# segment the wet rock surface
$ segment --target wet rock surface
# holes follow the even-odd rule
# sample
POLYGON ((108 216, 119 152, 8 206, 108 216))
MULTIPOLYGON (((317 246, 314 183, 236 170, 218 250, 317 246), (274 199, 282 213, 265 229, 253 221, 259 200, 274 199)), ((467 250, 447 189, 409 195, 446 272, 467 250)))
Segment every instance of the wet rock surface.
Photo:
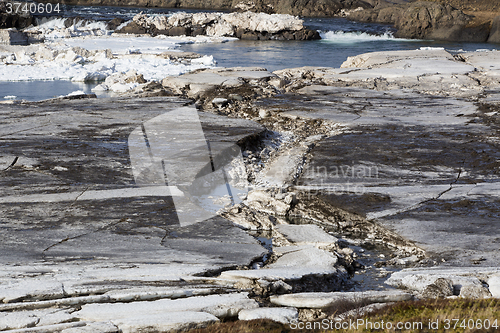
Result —
MULTIPOLYGON (((492 21, 487 19, 475 18, 474 14, 477 9, 473 9, 467 8, 467 14, 462 11, 459 7, 464 7, 464 3, 459 6, 453 4, 449 4, 450 1, 439 2, 431 1, 417 1, 401 2, 395 3, 391 1, 380 1, 372 7, 344 11, 346 17, 353 20, 365 22, 375 22, 379 23, 392 24, 397 30, 396 36, 403 38, 433 39, 451 41, 474 42, 494 42, 494 38, 488 37, 495 34, 496 28, 492 29, 491 25, 492 21)), ((476 4, 481 10, 489 4, 476 4)))
MULTIPOLYGON (((325 317, 324 309, 338 302, 352 303, 369 312, 384 303, 417 298, 456 297, 483 298, 498 295, 498 247, 499 97, 498 52, 480 52, 451 55, 441 50, 365 54, 350 59, 340 68, 296 68, 271 73, 261 68, 209 69, 163 80, 162 87, 179 97, 55 100, 33 103, 2 104, 0 126, 1 213, 3 230, 0 249, 4 269, 0 275, 0 318, 8 329, 57 325, 62 330, 81 329, 133 332, 149 327, 159 330, 182 329, 192 325, 202 326, 218 320, 264 318, 284 322, 325 317), (246 190, 239 200, 208 197, 202 187, 217 180, 215 173, 236 161, 244 164, 246 190), (177 164, 166 159, 172 149, 158 144, 158 138, 168 139, 166 132, 183 139, 177 164), (190 124, 188 114, 199 118, 204 137, 195 147, 196 127, 183 134, 180 119, 190 124), (179 198, 197 199, 193 187, 198 186, 205 202, 178 206, 179 198), (205 215, 195 206, 212 201, 219 211, 205 215), (188 161, 182 146, 194 148, 197 158, 188 161), (197 153, 207 151, 206 139, 209 143, 210 159, 197 153), (187 177, 194 176, 201 181, 186 185, 187 177), (193 219, 200 212, 203 222, 193 219)), ((227 179, 221 188, 230 188, 227 179)))
MULTIPOLYGON (((131 160, 130 134, 145 125, 145 135, 153 141, 149 126, 151 119, 168 119, 167 114, 188 110, 184 105, 190 101, 174 97, 155 98, 85 99, 76 100, 58 99, 34 103, 3 104, 1 111, 1 180, 2 244, 1 249, 3 270, 0 276, 0 317, 3 329, 20 329, 32 327, 48 330, 70 331, 78 328, 106 332, 133 332, 147 328, 159 330, 182 329, 211 323, 227 317, 235 318, 242 309, 249 310, 245 318, 261 317, 288 320, 296 316, 289 312, 251 312, 260 305, 250 297, 304 290, 305 286, 321 286, 327 279, 334 290, 341 289, 349 277, 331 249, 336 240, 317 228, 318 241, 304 242, 304 235, 311 234, 311 230, 300 232, 287 231, 295 245, 279 234, 284 246, 271 261, 267 259, 271 254, 258 237, 254 237, 227 219, 215 214, 201 223, 185 226, 179 220, 179 210, 175 208, 176 197, 184 193, 175 186, 146 186, 137 183, 131 160), (314 267, 309 261, 324 258, 320 267, 314 267), (295 268, 304 263, 310 264, 299 272, 295 268), (262 270, 254 269, 260 265, 267 265, 262 270), (246 273, 250 273, 250 278, 240 278, 246 273)), ((263 126, 249 120, 226 117, 200 112, 199 116, 205 137, 214 148, 237 144, 244 146, 266 130, 263 126)), ((283 201, 289 205, 294 201, 290 198, 283 201)))

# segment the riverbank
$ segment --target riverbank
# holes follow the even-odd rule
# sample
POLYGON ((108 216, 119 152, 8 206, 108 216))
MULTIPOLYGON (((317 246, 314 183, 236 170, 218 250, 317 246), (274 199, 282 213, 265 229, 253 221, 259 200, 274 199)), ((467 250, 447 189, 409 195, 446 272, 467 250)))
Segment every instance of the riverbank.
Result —
POLYGON ((229 11, 245 11, 262 12, 272 14, 288 14, 309 17, 345 17, 357 21, 390 24, 396 27, 399 37, 406 38, 427 39, 455 41, 500 43, 499 21, 500 11, 497 5, 482 1, 455 1, 451 0, 433 1, 407 1, 403 0, 395 1, 380 0, 360 1, 333 1, 326 3, 319 1, 311 1, 307 3, 283 0, 279 1, 251 1, 247 2, 235 1, 214 1, 210 2, 184 1, 171 2, 167 1, 136 3, 117 3, 113 0, 103 1, 76 0, 63 2, 72 5, 88 6, 92 5, 103 6, 135 6, 173 8, 222 10, 229 11))
POLYGON ((0 200, 4 229, 0 251, 4 268, 0 280, 0 322, 5 329, 41 329, 66 332, 89 330, 135 332, 146 328, 167 331, 232 319, 270 318, 285 323, 327 318, 327 309, 339 303, 358 302, 364 305, 433 297, 499 298, 498 223, 499 145, 499 52, 475 52, 452 55, 441 49, 361 54, 346 60, 341 68, 305 67, 269 72, 262 68, 210 68, 162 79, 161 84, 139 80, 135 73, 112 77, 116 85, 135 84, 118 98, 96 99, 84 94, 35 103, 8 101, 1 105, 2 185, 5 194, 0 200), (195 149, 195 153, 170 154, 169 145, 195 149), (222 178, 214 174, 224 169, 231 188, 216 186, 222 178), (210 151, 198 145, 200 128, 210 144, 210 151), (218 214, 199 211, 199 206, 218 209, 218 214))

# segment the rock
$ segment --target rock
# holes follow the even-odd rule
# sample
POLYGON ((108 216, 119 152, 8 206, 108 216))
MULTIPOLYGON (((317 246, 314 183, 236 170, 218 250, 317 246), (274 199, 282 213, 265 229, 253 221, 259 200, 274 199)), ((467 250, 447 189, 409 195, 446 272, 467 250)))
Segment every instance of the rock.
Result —
POLYGON ((472 27, 467 27, 470 18, 461 11, 449 5, 443 5, 436 2, 431 2, 419 1, 410 4, 400 12, 400 15, 396 17, 395 26, 398 30, 396 34, 397 37, 408 38, 430 39, 450 41, 479 42, 485 42, 488 37, 489 29, 489 24, 472 27))
POLYGON ((220 277, 221 279, 237 281, 241 283, 243 288, 244 287, 252 286, 254 281, 259 280, 273 281, 284 280, 290 281, 303 279, 303 277, 312 276, 317 276, 315 277, 334 275, 338 273, 338 269, 332 268, 328 269, 311 267, 302 268, 292 267, 281 267, 277 268, 266 268, 255 270, 236 270, 223 272, 220 277))
POLYGON ((53 325, 63 323, 72 322, 77 320, 76 316, 72 315, 69 310, 67 310, 61 309, 63 310, 59 310, 51 311, 51 312, 44 315, 39 315, 40 319, 38 323, 37 322, 37 326, 42 326, 53 325))
POLYGON ((170 28, 167 32, 167 35, 172 36, 190 36, 191 34, 191 28, 187 27, 172 27, 174 28, 170 28))
POLYGON ((489 290, 493 298, 500 298, 500 275, 493 275, 488 281, 489 290))
POLYGON ((389 291, 376 291, 354 292, 342 292, 320 293, 301 293, 276 296, 271 296, 270 299, 271 303, 282 306, 285 306, 301 308, 325 308, 338 305, 344 302, 365 304, 368 303, 376 303, 395 302, 411 300, 413 297, 411 294, 396 290, 389 291))
POLYGON ((490 33, 490 22, 484 22, 486 23, 476 26, 470 27, 466 27, 461 31, 459 35, 456 39, 462 42, 472 42, 470 43, 478 42, 482 43, 487 41, 489 37, 490 33))
POLYGON ((249 192, 246 201, 246 203, 248 206, 260 211, 272 214, 282 215, 283 217, 287 213, 290 208, 290 204, 287 204, 283 201, 274 199, 269 192, 265 190, 254 190, 249 192))
POLYGON ((267 2, 272 4, 273 11, 277 13, 282 13, 294 15, 316 17, 331 17, 337 14, 344 6, 341 1, 337 0, 326 1, 322 0, 315 0, 311 1, 303 0, 296 1, 292 0, 283 0, 275 2, 267 2))
POLYGON ((350 318, 358 318, 364 316, 388 306, 394 303, 390 302, 387 302, 389 303, 375 303, 365 306, 348 311, 336 316, 335 319, 337 321, 345 321, 349 319, 350 318))
POLYGON ((217 13, 206 12, 204 13, 194 13, 192 16, 192 24, 195 26, 202 26, 209 25, 213 23, 219 19, 220 15, 221 14, 217 13))
MULTIPOLYGON (((307 29, 301 29, 293 34, 295 40, 317 40, 321 39, 319 32, 315 30, 307 29)), ((292 38, 288 38, 286 39, 290 39, 292 38)))
POLYGON ((166 88, 170 89, 175 93, 180 94, 184 94, 192 98, 200 98, 216 87, 235 87, 243 85, 244 80, 264 82, 276 76, 262 68, 249 67, 249 68, 242 67, 238 68, 209 69, 183 75, 176 77, 167 77, 162 80, 162 85, 166 88))
POLYGON ((259 40, 259 35, 257 33, 253 32, 244 32, 243 34, 242 32, 238 38, 242 39, 243 40, 259 40))
POLYGON ((270 116, 270 115, 269 111, 265 109, 261 109, 260 111, 259 109, 259 117, 264 118, 266 118, 270 116))
POLYGON ((222 107, 228 104, 228 100, 224 98, 216 98, 212 100, 212 104, 213 104, 218 107, 222 107))
POLYGON ((452 281, 448 279, 444 278, 437 278, 434 282, 426 286, 424 290, 422 291, 421 296, 424 298, 442 298, 454 295, 453 294, 453 288, 452 281))
MULTIPOLYGON (((422 50, 402 51, 380 52, 374 52, 362 54, 347 58, 345 62, 341 64, 341 68, 375 68, 388 65, 398 61, 411 60, 411 61, 423 59, 427 62, 431 59, 436 60, 445 60, 454 61, 453 55, 442 49, 434 49, 432 50, 422 50)), ((428 73, 436 72, 436 70, 429 69, 428 73)), ((413 63, 411 67, 414 67, 413 63)), ((473 68, 469 69, 473 71, 473 68)))
MULTIPOLYGON (((0 1, 0 29, 8 29, 12 28, 19 29, 23 29, 28 27, 32 25, 34 21, 34 19, 30 12, 18 11, 21 13, 7 13, 8 10, 6 1, 0 1)), ((26 5, 30 6, 30 3, 24 2, 16 2, 16 4, 19 3, 21 8, 26 5)))
POLYGON ((115 18, 113 19, 107 23, 107 29, 110 30, 114 30, 119 26, 125 22, 126 21, 122 18, 115 18))
POLYGON ((469 284, 471 285, 466 285, 461 287, 460 292, 460 297, 474 299, 479 299, 488 298, 492 296, 492 295, 488 289, 482 285, 478 284, 469 284))
POLYGON ((231 24, 225 21, 220 21, 206 28, 206 34, 209 36, 219 37, 226 36, 234 36, 235 32, 235 27, 231 24))
POLYGON ((258 280, 257 282, 260 283, 263 281, 263 286, 268 286, 271 293, 278 294, 284 294, 292 292, 293 288, 292 286, 286 283, 281 280, 270 282, 270 283, 265 280, 258 280))
POLYGON ((222 15, 221 19, 227 22, 238 29, 242 29, 250 31, 259 32, 275 33, 286 30, 297 31, 303 29, 303 20, 290 15, 276 14, 268 15, 270 14, 260 13, 245 12, 243 13, 231 13, 222 15))
MULTIPOLYGON (((340 83, 365 88, 381 90, 402 89, 410 89, 419 93, 447 96, 451 95, 459 97, 475 96, 485 88, 469 74, 476 72, 476 67, 465 62, 455 60, 452 55, 443 50, 416 50, 410 51, 376 52, 350 57, 343 63, 340 69, 326 68, 311 68, 307 67, 295 69, 288 69, 274 72, 285 80, 295 79, 295 84, 313 79, 326 85, 338 86, 340 83)), ((325 87, 314 87, 309 85, 303 88, 303 93, 310 93, 314 90, 318 91, 332 89, 325 87)), ((352 115, 344 114, 344 122, 352 115)), ((291 90, 294 88, 290 85, 286 89, 291 90)))
POLYGON ((266 319, 275 321, 281 323, 285 325, 289 324, 292 320, 298 320, 298 313, 297 309, 293 308, 257 308, 259 309, 246 310, 242 310, 238 315, 238 320, 249 320, 266 319))
POLYGON ((283 225, 285 224, 276 226, 276 229, 281 233, 289 240, 294 243, 298 245, 313 245, 317 247, 326 247, 338 244, 338 239, 325 232, 321 227, 312 224, 308 225, 283 225))
POLYGON ((500 43, 500 16, 496 16, 492 21, 490 33, 487 41, 490 43, 500 43))
POLYGON ((441 4, 437 2, 423 1, 414 1, 416 2, 394 4, 380 3, 372 9, 347 12, 349 19, 367 22, 374 22, 388 24, 394 24, 397 30, 395 36, 403 38, 409 38, 430 39, 451 41, 474 42, 485 42, 488 38, 490 31, 490 23, 486 23, 474 26, 470 26, 469 22, 472 18, 465 14, 460 10, 447 4, 441 4))
POLYGON ((132 21, 120 29, 115 31, 117 33, 136 34, 146 34, 148 30, 144 27, 142 26, 138 23, 134 21, 132 21))
POLYGON ((59 282, 54 281, 49 278, 43 278, 41 277, 34 280, 35 281, 22 280, 12 283, 7 286, 3 285, 0 291, 0 298, 5 303, 18 301, 24 299, 42 300, 62 297, 64 294, 63 285, 59 282))
POLYGON ((275 248, 275 252, 278 254, 284 254, 276 260, 276 262, 272 263, 262 270, 269 268, 302 267, 300 268, 320 268, 326 271, 333 268, 338 261, 337 257, 330 252, 308 245, 304 245, 302 246, 290 246, 275 248))
POLYGON ((170 26, 179 27, 184 27, 189 26, 192 22, 192 20, 193 14, 191 14, 183 12, 178 12, 180 13, 175 13, 169 17, 168 18, 168 23, 170 26))
POLYGON ((237 101, 243 101, 243 97, 241 95, 235 94, 229 94, 228 97, 229 99, 237 101))
POLYGON ((302 246, 294 246, 274 247, 275 254, 280 256, 276 261, 260 269, 254 270, 232 270, 221 272, 220 279, 235 280, 241 282, 242 286, 247 286, 251 285, 256 281, 261 285, 273 292, 279 293, 290 292, 288 284, 282 285, 280 280, 285 281, 299 280, 308 276, 314 276, 319 279, 324 278, 334 279, 328 282, 340 285, 345 277, 344 269, 337 269, 335 266, 338 260, 336 256, 331 252, 319 249, 309 245, 302 246), (271 285, 267 285, 264 281, 273 282, 271 285), (274 284, 278 281, 278 285, 274 284))
MULTIPOLYGON (((116 31, 119 33, 133 33, 137 34, 150 33, 154 35, 159 34, 164 34, 172 36, 181 36, 179 35, 193 36, 203 34, 210 36, 220 37, 225 36, 236 36, 243 39, 267 40, 270 39, 292 39, 303 40, 320 39, 319 32, 303 28, 303 20, 291 15, 244 12, 242 13, 177 13, 169 17, 163 16, 148 16, 144 14, 138 14, 124 27, 116 31)), ((113 26, 119 22, 109 23, 113 26)))
MULTIPOLYGON (((105 91, 107 90, 119 93, 122 93, 135 88, 142 84, 147 82, 144 78, 142 74, 137 74, 136 70, 131 70, 127 72, 117 73, 113 74, 107 77, 103 83, 93 88, 93 91, 105 91)), ((97 77, 85 77, 84 80, 88 81, 92 79, 97 80, 102 80, 102 76, 98 75, 97 77)))
POLYGON ((18 29, 4 29, 0 30, 0 44, 9 45, 28 45, 28 37, 26 33, 19 31, 16 30, 18 29))

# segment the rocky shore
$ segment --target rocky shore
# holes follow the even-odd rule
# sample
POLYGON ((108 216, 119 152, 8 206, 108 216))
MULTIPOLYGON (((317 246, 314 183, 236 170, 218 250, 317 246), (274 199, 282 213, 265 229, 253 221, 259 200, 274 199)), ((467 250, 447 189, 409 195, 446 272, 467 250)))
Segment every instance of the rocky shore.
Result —
POLYGON ((158 16, 136 15, 133 20, 120 26, 116 33, 148 34, 155 35, 161 34, 171 36, 192 36, 205 35, 214 37, 236 37, 240 39, 257 40, 307 40, 320 39, 319 32, 308 29, 303 26, 303 21, 297 17, 284 14, 277 14, 255 13, 247 11, 242 13, 197 13, 193 14, 185 13, 176 13, 169 17, 163 16, 158 16))
POLYGON ((500 276, 498 249, 500 144, 499 119, 500 52, 473 52, 454 55, 440 49, 361 54, 346 60, 341 68, 291 68, 272 73, 263 68, 211 68, 149 82, 136 73, 113 77, 113 84, 136 83, 120 97, 106 99, 72 96, 34 103, 4 101, 0 115, 1 185, 0 210, 3 222, 0 285, 0 326, 3 330, 81 332, 126 332, 179 330, 228 319, 248 320, 265 317, 282 323, 330 318, 327 309, 346 302, 372 306, 363 311, 370 311, 395 301, 444 297, 499 298, 500 276), (229 204, 227 196, 192 192, 191 186, 171 180, 185 173, 211 181, 205 165, 231 170, 228 149, 236 145, 244 165, 246 188, 239 203, 229 204), (166 159, 169 149, 161 144, 172 130, 180 129, 175 138, 182 147, 194 147, 195 126, 186 135, 176 118, 196 114, 211 148, 211 160, 196 159, 187 164, 185 157, 166 159), (225 207, 201 222, 187 225, 180 215, 198 211, 192 205, 179 212, 178 200, 198 198, 225 207), (140 139, 147 140, 152 160, 138 177, 135 165, 140 139), (167 184, 146 185, 138 180, 153 178, 154 164, 170 177, 167 184))
POLYGON ((408 38, 429 39, 451 41, 500 43, 500 10, 495 4, 488 0, 476 1, 455 1, 451 0, 435 1, 389 0, 342 0, 326 1, 316 0, 312 1, 268 0, 243 1, 239 0, 227 1, 220 0, 206 1, 187 0, 175 1, 154 1, 126 3, 112 0, 67 0, 62 3, 80 5, 135 6, 173 8, 184 8, 220 10, 261 12, 271 14, 286 14, 310 17, 345 17, 352 20, 366 22, 375 22, 393 25, 397 30, 397 37, 408 38))

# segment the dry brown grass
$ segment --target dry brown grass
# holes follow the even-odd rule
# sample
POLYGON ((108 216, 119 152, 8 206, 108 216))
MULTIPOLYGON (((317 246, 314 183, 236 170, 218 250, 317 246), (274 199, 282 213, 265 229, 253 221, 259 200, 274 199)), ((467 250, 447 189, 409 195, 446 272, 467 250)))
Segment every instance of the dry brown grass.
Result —
POLYGON ((416 325, 413 329, 404 330, 385 329, 371 330, 361 324, 357 329, 335 330, 303 330, 293 329, 288 325, 284 325, 267 320, 239 321, 214 324, 206 328, 191 330, 190 333, 229 333, 236 332, 247 333, 260 332, 264 333, 317 332, 343 332, 347 333, 362 332, 430 332, 434 333, 455 332, 466 333, 487 332, 500 332, 500 327, 487 329, 477 327, 478 320, 483 323, 487 318, 492 325, 496 319, 498 327, 500 324, 500 299, 471 300, 465 299, 441 299, 437 300, 410 301, 397 303, 360 318, 373 323, 394 323, 394 327, 398 322, 407 323, 422 323, 422 329, 416 325), (439 320, 439 329, 429 329, 429 321, 435 322, 439 320), (465 320, 465 329, 460 327, 463 320, 465 320), (472 318, 474 322, 474 328, 469 322, 472 318), (446 325, 449 321, 450 328, 446 330, 446 325), (459 319, 458 323, 452 319, 459 319), (473 328, 468 328, 469 324, 473 328))

